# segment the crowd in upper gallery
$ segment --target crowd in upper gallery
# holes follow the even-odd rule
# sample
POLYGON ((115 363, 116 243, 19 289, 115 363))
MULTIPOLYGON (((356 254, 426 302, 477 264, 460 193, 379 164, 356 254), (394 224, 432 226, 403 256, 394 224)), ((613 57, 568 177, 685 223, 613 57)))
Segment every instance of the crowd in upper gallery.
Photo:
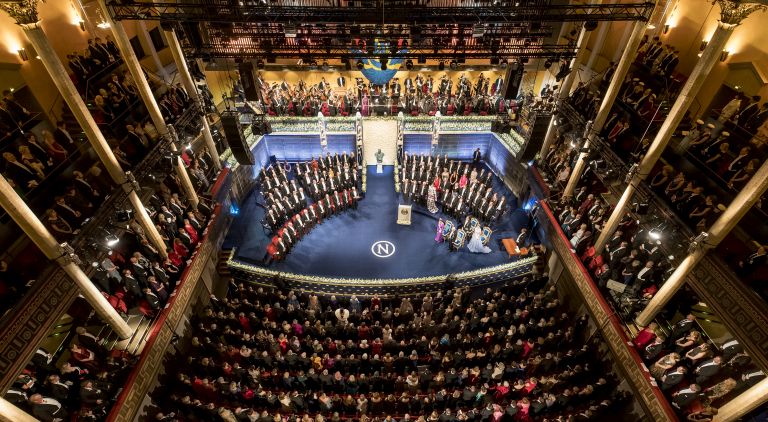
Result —
MULTIPOLYGON (((480 73, 473 82, 466 73, 461 73, 454 81, 448 74, 435 81, 432 75, 420 72, 413 78, 409 77, 401 81, 396 77, 384 84, 376 84, 357 77, 354 82, 342 75, 329 83, 323 76, 317 84, 309 84, 302 80, 295 84, 284 81, 264 81, 261 75, 257 77, 260 98, 258 103, 266 114, 271 115, 316 117, 319 112, 326 116, 353 116, 359 111, 363 116, 378 115, 396 115, 400 112, 411 116, 440 114, 444 116, 490 115, 504 115, 517 110, 518 101, 505 99, 502 89, 505 83, 500 76, 493 80, 480 73)), ((232 93, 244 100, 244 92, 237 80, 232 93)))

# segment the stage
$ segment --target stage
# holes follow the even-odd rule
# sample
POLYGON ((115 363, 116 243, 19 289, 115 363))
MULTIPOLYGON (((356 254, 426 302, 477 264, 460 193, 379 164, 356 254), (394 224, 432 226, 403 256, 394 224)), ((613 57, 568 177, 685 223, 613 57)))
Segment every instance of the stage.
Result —
MULTIPOLYGON (((370 165, 367 176, 367 192, 357 208, 346 211, 324 221, 305 236, 294 246, 284 261, 270 264, 267 268, 276 271, 327 277, 380 279, 387 278, 405 278, 444 275, 507 263, 511 260, 500 244, 500 239, 517 236, 519 229, 529 223, 526 211, 517 208, 517 200, 502 184, 498 178, 494 177, 494 190, 507 193, 508 212, 492 226, 494 232, 489 245, 493 252, 487 254, 472 254, 465 247, 458 251, 449 253, 447 243, 438 244, 434 240, 437 222, 442 213, 429 214, 424 207, 414 204, 411 226, 398 225, 396 221, 397 205, 403 202, 401 195, 394 190, 393 166, 385 166, 383 174, 376 174, 376 167, 370 165), (390 244, 373 245, 384 240, 390 244)), ((254 191, 244 201, 224 243, 224 249, 236 248, 234 260, 249 264, 261 266, 270 237, 260 222, 264 216, 263 199, 260 192, 254 191)))

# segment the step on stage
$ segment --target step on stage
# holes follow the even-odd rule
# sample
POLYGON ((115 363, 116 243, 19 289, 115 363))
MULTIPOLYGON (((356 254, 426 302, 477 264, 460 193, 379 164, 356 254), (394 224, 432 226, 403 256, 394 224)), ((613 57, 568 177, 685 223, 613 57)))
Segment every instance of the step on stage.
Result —
MULTIPOLYGON (((520 228, 527 224, 527 216, 524 210, 517 208, 517 201, 498 178, 494 177, 494 190, 506 192, 509 208, 503 217, 492 226, 494 232, 489 245, 493 252, 487 254, 471 254, 466 247, 456 252, 449 252, 447 243, 435 243, 437 219, 443 216, 441 212, 431 215, 420 205, 413 205, 412 225, 397 225, 398 204, 402 203, 402 196, 395 192, 393 166, 385 166, 382 174, 377 174, 375 166, 369 166, 367 174, 367 191, 357 208, 342 212, 316 226, 295 245, 284 261, 273 263, 266 267, 275 271, 317 276, 347 278, 407 278, 450 274, 508 263, 511 259, 500 244, 500 239, 516 236, 520 228)), ((265 210, 257 204, 265 201, 259 192, 253 191, 245 201, 228 234, 224 247, 236 249, 233 259, 244 263, 261 266, 271 237, 261 225, 265 210)))

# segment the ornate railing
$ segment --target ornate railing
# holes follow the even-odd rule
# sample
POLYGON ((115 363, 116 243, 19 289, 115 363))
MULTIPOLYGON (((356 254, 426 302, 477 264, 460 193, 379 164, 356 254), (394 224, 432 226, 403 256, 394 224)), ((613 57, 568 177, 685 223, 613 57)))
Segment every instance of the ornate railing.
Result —
POLYGON ((194 298, 210 294, 208 288, 202 280, 202 275, 218 250, 230 218, 219 204, 215 209, 201 240, 191 257, 191 263, 184 271, 177 286, 165 307, 158 316, 137 364, 132 370, 107 419, 109 421, 133 421, 142 407, 142 403, 155 382, 171 344, 177 328, 184 320, 184 315, 188 310, 194 298))
MULTIPOLYGON (((490 132, 494 121, 499 120, 500 116, 490 115, 488 116, 440 116, 441 132, 490 132)), ((273 133, 318 133, 318 117, 280 116, 271 116, 266 119, 270 123, 273 133)), ((340 116, 325 117, 328 133, 340 133, 354 132, 355 116, 344 117, 340 116)), ((431 132, 433 116, 404 116, 405 132, 431 132)), ((363 120, 396 120, 397 116, 387 116, 364 117, 363 120)))
POLYGON ((368 296, 375 294, 384 297, 395 295, 405 296, 422 294, 442 290, 447 286, 458 287, 475 287, 497 283, 529 274, 538 257, 534 256, 523 258, 513 262, 496 266, 458 273, 434 276, 398 279, 367 279, 322 277, 281 272, 262 267, 241 262, 235 259, 235 250, 233 249, 227 264, 232 275, 239 280, 271 285, 277 280, 292 288, 308 292, 324 294, 368 296))
POLYGON ((677 416, 634 348, 619 318, 605 300, 586 269, 571 248, 571 244, 560 227, 546 201, 541 201, 540 221, 554 250, 569 276, 564 278, 574 284, 575 290, 579 293, 591 316, 609 347, 613 356, 613 360, 621 370, 650 419, 654 421, 678 421, 677 416))

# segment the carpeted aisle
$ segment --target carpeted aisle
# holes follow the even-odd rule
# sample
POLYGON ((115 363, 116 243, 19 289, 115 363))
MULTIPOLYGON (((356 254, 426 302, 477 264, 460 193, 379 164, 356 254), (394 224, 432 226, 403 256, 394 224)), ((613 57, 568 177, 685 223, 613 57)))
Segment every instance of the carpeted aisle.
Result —
MULTIPOLYGON (((393 167, 384 167, 384 174, 376 174, 373 165, 368 172, 366 197, 359 202, 358 209, 344 212, 322 223, 297 243, 284 261, 271 264, 269 268, 274 270, 309 275, 355 278, 399 278, 449 274, 509 262, 506 252, 499 251, 499 238, 516 236, 518 229, 527 223, 526 213, 522 209, 507 213, 496 225, 493 237, 489 245, 494 252, 487 254, 472 254, 465 248, 458 252, 449 253, 447 244, 437 244, 434 239, 438 215, 424 215, 416 210, 427 211, 415 204, 410 227, 396 224, 396 214, 400 196, 394 191, 393 167), (378 241, 390 241, 395 247, 395 253, 385 258, 379 258, 372 253, 372 245, 378 241)), ((260 223, 265 210, 256 204, 256 198, 262 201, 260 194, 254 193, 247 199, 226 240, 225 247, 237 247, 237 260, 253 264, 261 265, 269 239, 260 223)), ((508 193, 509 204, 514 207, 517 201, 508 193)))

